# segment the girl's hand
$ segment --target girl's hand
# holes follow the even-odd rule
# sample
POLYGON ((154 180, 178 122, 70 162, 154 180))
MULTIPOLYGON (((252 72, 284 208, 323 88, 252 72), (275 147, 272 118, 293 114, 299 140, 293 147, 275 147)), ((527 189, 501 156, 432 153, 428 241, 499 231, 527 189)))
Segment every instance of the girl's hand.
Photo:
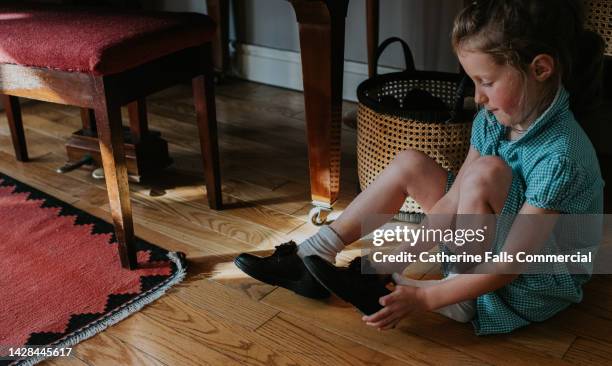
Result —
POLYGON ((362 317, 362 319, 367 325, 375 327, 381 330, 393 329, 399 322, 403 318, 412 312, 425 311, 429 310, 425 298, 425 292, 426 288, 422 288, 410 286, 396 285, 392 293, 382 297, 378 300, 384 308, 371 315, 362 317))

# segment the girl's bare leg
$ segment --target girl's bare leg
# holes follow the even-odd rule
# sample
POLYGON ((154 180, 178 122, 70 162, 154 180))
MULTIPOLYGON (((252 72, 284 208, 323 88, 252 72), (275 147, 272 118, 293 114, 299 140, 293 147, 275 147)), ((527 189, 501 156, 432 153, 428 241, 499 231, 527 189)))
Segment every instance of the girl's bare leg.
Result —
POLYGON ((484 156, 476 160, 470 167, 459 187, 460 193, 460 197, 457 212, 459 214, 500 214, 506 201, 512 180, 512 172, 510 168, 503 160, 498 157, 492 156, 484 156))
POLYGON ((412 197, 428 214, 436 205, 436 210, 455 213, 458 200, 447 200, 439 202, 444 195, 448 172, 440 167, 434 160, 423 153, 415 150, 407 150, 398 154, 388 167, 383 170, 376 180, 355 198, 343 212, 330 226, 346 244, 352 243, 362 237, 362 221, 367 218, 370 224, 377 227, 383 225, 386 221, 381 214, 396 214, 403 204, 407 196, 412 197), (371 222, 379 219, 382 222, 371 222))
POLYGON ((455 248, 448 248, 452 251, 463 251, 473 254, 482 254, 486 251, 491 250, 492 241, 496 232, 496 215, 501 214, 509 192, 512 181, 512 172, 509 166, 499 157, 491 156, 485 156, 479 158, 472 164, 459 185, 459 198, 457 210, 456 228, 476 230, 484 230, 486 240, 455 248))

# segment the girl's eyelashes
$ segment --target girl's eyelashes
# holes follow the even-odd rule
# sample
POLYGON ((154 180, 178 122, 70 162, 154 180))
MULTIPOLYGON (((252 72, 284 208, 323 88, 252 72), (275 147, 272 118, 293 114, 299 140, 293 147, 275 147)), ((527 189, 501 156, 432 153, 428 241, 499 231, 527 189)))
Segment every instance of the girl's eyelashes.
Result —
POLYGON ((494 83, 492 82, 480 82, 480 85, 483 87, 489 87, 494 83))

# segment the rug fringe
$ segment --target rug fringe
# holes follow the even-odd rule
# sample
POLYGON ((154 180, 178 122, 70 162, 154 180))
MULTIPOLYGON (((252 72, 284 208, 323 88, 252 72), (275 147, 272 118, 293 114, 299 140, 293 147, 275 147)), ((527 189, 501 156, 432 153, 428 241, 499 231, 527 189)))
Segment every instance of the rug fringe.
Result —
MULTIPOLYGON (((110 316, 102 318, 91 324, 85 329, 78 330, 76 334, 56 344, 52 344, 46 347, 60 348, 73 346, 84 340, 92 337, 98 333, 126 318, 161 297, 169 288, 182 281, 186 275, 186 267, 184 264, 183 255, 175 252, 168 252, 167 256, 177 267, 176 273, 154 291, 150 292, 134 301, 123 305, 123 308, 110 316)), ((9 365, 30 366, 52 357, 34 356, 9 365)))

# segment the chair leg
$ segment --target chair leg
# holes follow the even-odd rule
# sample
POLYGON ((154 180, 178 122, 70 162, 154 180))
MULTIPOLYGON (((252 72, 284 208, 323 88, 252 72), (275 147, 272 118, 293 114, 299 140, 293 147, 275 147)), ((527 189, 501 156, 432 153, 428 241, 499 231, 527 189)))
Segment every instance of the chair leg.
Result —
POLYGON ((222 209, 222 203, 221 184, 219 162, 218 141, 216 113, 214 91, 214 78, 212 68, 212 56, 210 53, 210 48, 207 49, 205 61, 208 66, 206 74, 198 76, 192 80, 196 113, 206 182, 207 196, 210 208, 217 210, 222 209))
POLYGON ((18 97, 6 95, 2 95, 2 100, 6 113, 16 158, 19 161, 25 162, 29 160, 27 150, 24 130, 23 126, 20 106, 18 97))
MULTIPOLYGON (((109 105, 104 96, 99 96, 95 109, 100 149, 109 199, 110 207, 119 248, 119 253, 121 264, 124 268, 135 269, 137 265, 136 254, 134 243, 134 233, 128 183, 127 169, 124 152, 122 126, 120 105, 109 105)), ((99 90, 104 90, 102 86, 99 90)))
POLYGON ((86 136, 90 136, 94 137, 97 136, 97 131, 95 115, 94 110, 86 108, 81 108, 81 114, 82 128, 83 132, 86 136))
POLYGON ((146 101, 144 97, 133 102, 128 104, 128 108, 130 127, 131 136, 133 145, 136 145, 141 142, 144 137, 145 139, 148 132, 148 124, 146 106, 146 101))

